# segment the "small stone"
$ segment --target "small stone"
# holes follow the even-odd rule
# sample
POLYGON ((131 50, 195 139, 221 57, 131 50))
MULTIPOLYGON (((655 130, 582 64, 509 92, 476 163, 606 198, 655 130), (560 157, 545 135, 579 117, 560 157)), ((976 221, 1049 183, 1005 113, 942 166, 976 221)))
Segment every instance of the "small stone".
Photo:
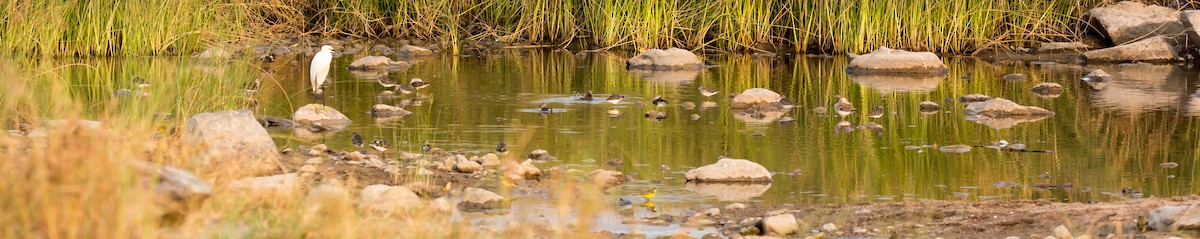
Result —
POLYGON ((359 151, 355 151, 348 154, 348 158, 355 161, 359 161, 363 160, 367 158, 367 155, 359 151))
POLYGON ((478 163, 468 160, 464 160, 459 162, 453 167, 454 171, 462 173, 473 173, 478 171, 482 169, 482 166, 478 163))
POLYGON ((727 210, 738 210, 747 208, 748 207, 744 204, 738 203, 733 203, 728 205, 724 208, 727 210))
POLYGON ((789 235, 798 231, 799 227, 798 223, 794 215, 790 214, 781 214, 765 218, 762 221, 763 226, 766 235, 789 235))
POLYGON ((482 167, 489 168, 495 168, 500 166, 500 161, 497 155, 495 154, 490 153, 480 158, 480 163, 482 167))
POLYGON ((478 188, 469 187, 462 190, 462 200, 458 205, 468 210, 475 209, 490 209, 499 207, 505 199, 497 194, 487 190, 478 188))
POLYGON ((304 164, 309 165, 319 165, 323 164, 324 160, 323 158, 318 157, 314 157, 307 160, 306 160, 304 164))
POLYGON ((1025 80, 1026 78, 1026 76, 1022 74, 1016 73, 1012 73, 1014 74, 1007 74, 1002 77, 1005 80, 1014 81, 1018 81, 1025 80))
POLYGON ((299 170, 300 172, 305 173, 315 173, 319 170, 313 165, 303 165, 299 170))
POLYGON ((326 151, 329 148, 324 144, 319 144, 311 147, 308 153, 308 155, 313 156, 319 156, 324 155, 326 151))
POLYGON ((711 217, 717 217, 721 215, 720 210, 721 209, 715 208, 710 208, 702 212, 703 214, 708 216, 711 217))
POLYGON ((1175 168, 1179 166, 1179 164, 1174 162, 1167 162, 1159 164, 1160 167, 1167 168, 1175 168))
POLYGON ((1055 237, 1064 238, 1074 238, 1068 228, 1063 225, 1059 225, 1053 229, 1053 233, 1055 237))
POLYGON ((831 233, 837 231, 838 229, 838 227, 833 223, 827 223, 823 225, 822 224, 821 229, 822 231, 831 233))

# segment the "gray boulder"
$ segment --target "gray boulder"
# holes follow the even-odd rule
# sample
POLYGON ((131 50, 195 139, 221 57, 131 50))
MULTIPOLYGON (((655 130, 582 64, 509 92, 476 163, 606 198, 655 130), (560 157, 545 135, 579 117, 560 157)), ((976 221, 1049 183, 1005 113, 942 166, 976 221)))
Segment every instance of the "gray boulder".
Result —
POLYGON ((1183 35, 1186 28, 1180 20, 1180 12, 1170 8, 1154 5, 1148 5, 1134 1, 1124 1, 1114 4, 1095 8, 1087 12, 1087 16, 1092 20, 1094 26, 1099 26, 1116 45, 1120 45, 1152 37, 1163 36, 1174 39, 1183 35))
POLYGON ((308 104, 297 110, 293 115, 293 120, 299 123, 305 123, 312 124, 331 129, 341 129, 347 127, 352 121, 348 117, 331 107, 319 104, 308 104))
POLYGON ((275 162, 279 157, 275 144, 266 130, 254 117, 253 113, 247 110, 238 110, 236 111, 226 111, 201 113, 193 116, 189 119, 187 141, 193 145, 197 145, 201 148, 198 158, 208 165, 218 165, 236 168, 238 172, 253 175, 260 175, 278 170, 275 162))
POLYGON ((430 50, 425 48, 409 45, 405 45, 395 52, 397 55, 403 57, 431 56, 434 53, 430 50))
POLYGON ((667 50, 657 49, 651 49, 631 58, 627 62, 627 68, 631 69, 654 70, 695 70, 703 68, 703 62, 693 53, 687 50, 676 48, 665 49, 667 50))
POLYGON ((1085 59, 1090 62, 1132 62, 1136 61, 1143 62, 1157 62, 1174 61, 1178 60, 1180 56, 1166 37, 1158 36, 1126 44, 1104 49, 1088 51, 1083 54, 1085 59))
POLYGON ((744 91, 733 98, 730 104, 730 108, 740 109, 760 107, 769 106, 780 101, 783 97, 781 95, 771 90, 760 88, 751 88, 744 91))
POLYGON ((1024 106, 1003 98, 992 98, 990 100, 968 104, 966 107, 966 114, 974 116, 983 116, 993 118, 997 118, 1009 116, 1047 115, 1053 115, 1054 112, 1038 107, 1030 106, 1024 106))
POLYGON ((412 65, 402 61, 394 61, 389 58, 382 56, 367 56, 356 60, 347 67, 352 70, 403 70, 408 68, 412 65))
POLYGON ((715 163, 690 170, 684 174, 687 181, 704 182, 770 182, 772 175, 766 168, 759 164, 745 159, 740 159, 722 158, 715 163))
POLYGON ((848 68, 846 69, 848 73, 855 74, 944 74, 948 73, 948 68, 940 59, 937 55, 931 52, 912 52, 882 47, 870 53, 857 56, 852 59, 848 68))

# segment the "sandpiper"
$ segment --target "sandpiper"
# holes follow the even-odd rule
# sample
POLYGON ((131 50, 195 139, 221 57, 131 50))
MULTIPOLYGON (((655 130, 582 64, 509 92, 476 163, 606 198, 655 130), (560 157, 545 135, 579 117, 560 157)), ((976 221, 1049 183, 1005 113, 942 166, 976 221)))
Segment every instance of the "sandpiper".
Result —
POLYGON ((701 95, 705 96, 706 97, 710 97, 719 93, 720 91, 715 90, 708 88, 704 86, 699 86, 698 90, 700 91, 701 95))
POLYGON ((657 107, 665 107, 668 103, 669 102, 661 98, 661 96, 656 96, 656 98, 651 102, 657 107))
POLYGON ((796 104, 785 97, 782 97, 779 102, 782 107, 786 109, 791 109, 795 107, 797 105, 796 104))
POLYGON ((883 106, 877 106, 877 107, 868 112, 866 116, 870 118, 880 118, 884 115, 884 110, 883 106))
POLYGON ((414 89, 412 86, 403 84, 399 84, 395 86, 395 90, 398 91, 403 94, 412 94, 414 90, 414 89))
POLYGON ((134 76, 132 82, 136 88, 144 88, 150 86, 150 84, 143 78, 138 76, 134 76))
POLYGON ((430 83, 428 83, 419 78, 413 78, 412 80, 411 78, 409 85, 415 89, 419 89, 424 88, 430 85, 430 83))
POLYGON ((432 148, 432 146, 427 142, 426 142, 422 145, 421 150, 424 152, 429 152, 432 148))
POLYGON ((577 99, 579 101, 592 101, 593 99, 593 94, 591 90, 587 90, 589 91, 583 96, 577 99))
POLYGON ((845 97, 838 96, 838 102, 833 105, 835 112, 841 116, 846 116, 857 111, 853 105, 845 97))
POLYGON ((497 153, 501 155, 504 155, 508 153, 507 145, 501 140, 498 144, 496 150, 497 153))
POLYGON ((351 139, 353 145, 359 148, 362 148, 364 145, 364 140, 362 137, 362 136, 355 132, 355 133, 352 134, 351 139))
POLYGON ((613 94, 605 100, 608 102, 613 104, 617 104, 626 97, 623 96, 618 94, 613 94))

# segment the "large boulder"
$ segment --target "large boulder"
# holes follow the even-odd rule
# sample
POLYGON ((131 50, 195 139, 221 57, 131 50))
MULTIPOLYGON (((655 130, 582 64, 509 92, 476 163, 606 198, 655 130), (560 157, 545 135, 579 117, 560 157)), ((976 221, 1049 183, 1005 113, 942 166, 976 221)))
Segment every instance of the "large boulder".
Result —
POLYGON ((236 168, 239 174, 260 175, 278 170, 276 161, 279 157, 275 144, 264 127, 255 119, 253 113, 247 110, 227 111, 200 113, 189 118, 187 139, 190 144, 199 146, 201 150, 198 157, 206 165, 236 168))
POLYGON ((674 48, 664 50, 660 49, 651 49, 631 58, 627 62, 627 68, 632 69, 655 70, 695 70, 703 68, 703 62, 693 53, 684 49, 674 48))
POLYGON ((348 117, 331 107, 319 104, 308 104, 297 110, 293 115, 293 120, 297 122, 305 122, 327 128, 334 129, 341 129, 347 127, 352 121, 348 117))
POLYGON ((1165 36, 1173 39, 1183 35, 1185 28, 1180 19, 1180 12, 1170 8, 1154 5, 1148 5, 1134 1, 1123 1, 1118 3, 1092 9, 1085 14, 1095 23, 1091 25, 1102 28, 1102 32, 1106 33, 1115 45, 1120 45, 1150 37, 1165 36))
POLYGON ((473 187, 463 188, 462 195, 462 201, 459 202, 459 207, 466 211, 473 210, 493 209, 502 206, 504 199, 502 196, 487 190, 473 187))
POLYGON ((730 108, 741 109, 768 106, 781 101, 782 97, 780 94, 770 90, 762 88, 751 88, 744 91, 733 98, 730 104, 730 108))
POLYGON ((1126 44, 1104 49, 1088 51, 1083 54, 1085 59, 1090 62, 1131 62, 1135 61, 1144 62, 1156 62, 1175 61, 1179 59, 1179 55, 1165 37, 1158 36, 1126 44))
POLYGON ((1180 15, 1181 21, 1184 25, 1186 29, 1185 31, 1189 39, 1189 43, 1195 46, 1200 46, 1200 32, 1197 31, 1197 27, 1200 27, 1200 10, 1189 10, 1183 11, 1180 15))
POLYGON ((846 71, 852 74, 944 74, 948 73, 948 68, 940 59, 937 55, 931 52, 912 52, 882 47, 870 53, 857 56, 852 59, 846 71))
POLYGON ((1051 115, 1055 114, 1054 112, 1038 107, 1030 106, 1024 106, 1003 98, 992 98, 990 100, 968 104, 966 107, 966 115, 983 116, 993 118, 997 118, 1011 116, 1051 115))
POLYGON ((401 186, 391 186, 379 184, 364 187, 360 193, 358 207, 365 212, 386 215, 391 215, 412 208, 418 208, 424 205, 419 196, 408 188, 401 186))
POLYGON ((394 61, 389 58, 382 56, 367 56, 356 60, 347 67, 352 70, 403 70, 411 67, 408 63, 401 61, 394 61))
POLYGON ((772 175, 766 168, 761 165, 745 159, 740 159, 722 158, 715 163, 687 171, 685 177, 687 181, 704 182, 770 182, 772 175))

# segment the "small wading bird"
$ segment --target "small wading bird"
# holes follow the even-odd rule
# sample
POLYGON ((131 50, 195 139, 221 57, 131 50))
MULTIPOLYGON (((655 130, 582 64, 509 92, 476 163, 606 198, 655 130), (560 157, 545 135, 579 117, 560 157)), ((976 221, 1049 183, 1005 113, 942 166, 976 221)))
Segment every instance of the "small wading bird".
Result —
POLYGON ((498 144, 496 150, 497 153, 501 155, 504 155, 508 153, 507 145, 501 140, 498 144))
POLYGON ((397 86, 398 84, 393 80, 389 78, 385 77, 379 77, 378 79, 378 83, 382 86, 386 88, 392 88, 397 86))
POLYGON ((365 147, 364 146, 364 140, 362 137, 362 136, 355 132, 355 133, 352 134, 351 139, 353 145, 359 148, 365 147))
POLYGON ((311 62, 310 69, 310 82, 312 86, 312 90, 315 95, 319 95, 322 91, 321 88, 329 74, 330 64, 333 57, 332 55, 333 49, 330 45, 324 45, 318 53, 317 52, 311 62))
POLYGON ((857 111, 853 105, 844 97, 838 96, 838 102, 833 105, 835 112, 841 116, 846 116, 857 111))
POLYGON ((144 88, 150 86, 150 84, 143 78, 138 76, 134 76, 132 82, 136 88, 144 88))
POLYGON ((380 139, 374 139, 370 144, 370 146, 381 153, 381 158, 387 158, 384 156, 386 151, 391 147, 391 143, 386 140, 380 139))
POLYGON ((424 152, 429 152, 432 148, 432 146, 427 142, 425 142, 422 146, 421 150, 424 152))
POLYGON ((610 95, 606 100, 606 101, 613 104, 617 104, 621 102, 620 101, 624 99, 624 96, 617 94, 614 94, 610 95))
POLYGON ((880 118, 884 115, 884 110, 883 106, 877 106, 877 107, 868 112, 866 116, 870 118, 880 118))
POLYGON ((415 78, 411 79, 409 84, 415 89, 421 89, 426 87, 430 85, 430 83, 428 83, 419 78, 415 78))
POLYGON ((553 113, 553 109, 548 106, 548 103, 542 103, 540 107, 540 112, 545 114, 552 113, 553 113))
POLYGON ((791 101, 785 97, 782 97, 779 102, 782 107, 786 109, 791 109, 795 107, 796 106, 794 102, 791 101))
POLYGON ((710 97, 719 93, 719 91, 708 88, 704 86, 699 86, 698 90, 700 91, 701 95, 705 96, 706 97, 710 97))
POLYGON ((595 98, 593 98, 593 94, 591 90, 587 90, 589 91, 583 96, 577 99, 579 101, 591 101, 595 98))
POLYGON ((661 98, 661 96, 656 96, 656 98, 651 102, 657 107, 665 107, 668 103, 669 102, 661 98))

